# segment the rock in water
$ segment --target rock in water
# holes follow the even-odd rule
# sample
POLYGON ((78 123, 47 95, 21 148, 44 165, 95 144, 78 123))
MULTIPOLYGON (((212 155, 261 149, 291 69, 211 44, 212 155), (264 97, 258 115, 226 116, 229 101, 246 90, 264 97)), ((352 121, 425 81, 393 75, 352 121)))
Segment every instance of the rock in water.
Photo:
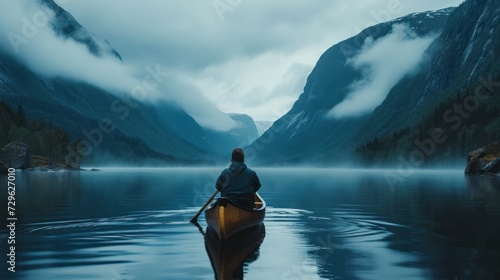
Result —
MULTIPOLYGON (((72 154, 68 154, 66 157, 65 163, 65 167, 71 169, 76 169, 76 170, 80 169, 81 163, 81 157, 79 156, 72 156, 72 154)), ((76 151, 77 150, 79 149, 75 147, 76 151)))
POLYGON ((483 168, 483 172, 486 173, 500 173, 500 157, 497 158, 488 164, 483 168))
POLYGON ((20 142, 14 142, 6 145, 0 152, 0 160, 5 166, 9 168, 24 169, 30 167, 30 157, 28 148, 27 144, 20 142))
POLYGON ((465 171, 466 174, 473 174, 494 173, 500 173, 500 142, 494 142, 484 147, 471 152, 468 155, 467 165, 465 171))

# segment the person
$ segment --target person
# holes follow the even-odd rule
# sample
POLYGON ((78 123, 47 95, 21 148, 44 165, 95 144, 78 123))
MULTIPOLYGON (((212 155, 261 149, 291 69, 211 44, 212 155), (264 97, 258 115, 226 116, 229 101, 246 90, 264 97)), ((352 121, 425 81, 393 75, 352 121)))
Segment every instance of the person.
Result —
POLYGON ((221 193, 221 197, 226 197, 236 204, 251 209, 255 208, 254 199, 254 193, 260 189, 261 185, 260 181, 255 171, 247 167, 244 161, 244 151, 240 148, 235 148, 232 152, 231 165, 222 171, 216 182, 216 187, 221 193))

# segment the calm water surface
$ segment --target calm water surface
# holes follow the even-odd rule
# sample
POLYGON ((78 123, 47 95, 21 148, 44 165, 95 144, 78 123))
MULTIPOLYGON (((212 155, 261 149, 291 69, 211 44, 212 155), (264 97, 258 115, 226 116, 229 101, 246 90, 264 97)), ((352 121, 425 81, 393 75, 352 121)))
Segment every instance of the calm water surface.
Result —
MULTIPOLYGON (((255 168, 264 184, 260 192, 268 204, 265 225, 266 236, 258 251, 244 264, 244 279, 500 279, 500 177, 465 177, 462 171, 418 171, 407 177, 397 177, 398 184, 393 186, 387 182, 389 171, 373 170, 271 169, 255 168)), ((220 169, 104 169, 100 172, 17 172, 16 181, 16 273, 7 272, 6 256, 8 252, 5 225, 0 231, 1 279, 215 279, 201 231, 188 221, 214 191, 213 186, 220 169)), ((2 205, 6 205, 7 178, 0 177, 2 205)), ((1 206, 0 219, 6 225, 7 207, 1 206)), ((204 231, 207 225, 202 214, 200 224, 204 231)))

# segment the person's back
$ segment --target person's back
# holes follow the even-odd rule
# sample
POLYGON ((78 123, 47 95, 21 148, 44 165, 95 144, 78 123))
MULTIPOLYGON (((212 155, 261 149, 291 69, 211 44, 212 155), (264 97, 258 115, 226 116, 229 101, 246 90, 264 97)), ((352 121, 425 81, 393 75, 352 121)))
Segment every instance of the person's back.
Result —
POLYGON ((228 198, 236 204, 249 208, 254 208, 254 193, 258 191, 261 185, 259 178, 255 172, 246 166, 244 162, 244 154, 242 148, 237 148, 233 150, 232 157, 232 162, 229 168, 225 169, 217 179, 216 188, 221 191, 221 196, 228 198))

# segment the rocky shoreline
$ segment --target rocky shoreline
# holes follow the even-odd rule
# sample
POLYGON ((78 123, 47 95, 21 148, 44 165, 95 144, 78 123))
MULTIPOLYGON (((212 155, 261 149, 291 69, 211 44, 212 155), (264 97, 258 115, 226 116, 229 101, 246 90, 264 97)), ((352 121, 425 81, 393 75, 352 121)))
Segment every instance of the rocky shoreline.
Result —
POLYGON ((493 142, 486 146, 476 150, 472 151, 468 154, 467 165, 465 169, 465 174, 470 175, 500 175, 500 142, 493 142))
MULTIPOLYGON (((20 142, 13 142, 8 144, 0 150, 0 173, 7 173, 9 168, 21 169, 31 171, 49 171, 74 170, 87 171, 80 167, 80 162, 70 162, 67 160, 63 163, 45 156, 31 155, 27 144, 20 142)), ((500 142, 493 142, 486 146, 476 150, 472 151, 468 154, 467 163, 465 170, 465 174, 470 175, 495 175, 500 176, 500 142)), ((101 170, 93 168, 88 171, 99 171, 101 170)))
POLYGON ((57 161, 45 156, 33 155, 30 154, 28 145, 22 142, 13 142, 8 144, 0 150, 0 173, 7 173, 8 168, 12 168, 24 170, 54 171, 67 170, 85 170, 80 168, 80 162, 69 162, 67 159, 65 163, 57 161))

